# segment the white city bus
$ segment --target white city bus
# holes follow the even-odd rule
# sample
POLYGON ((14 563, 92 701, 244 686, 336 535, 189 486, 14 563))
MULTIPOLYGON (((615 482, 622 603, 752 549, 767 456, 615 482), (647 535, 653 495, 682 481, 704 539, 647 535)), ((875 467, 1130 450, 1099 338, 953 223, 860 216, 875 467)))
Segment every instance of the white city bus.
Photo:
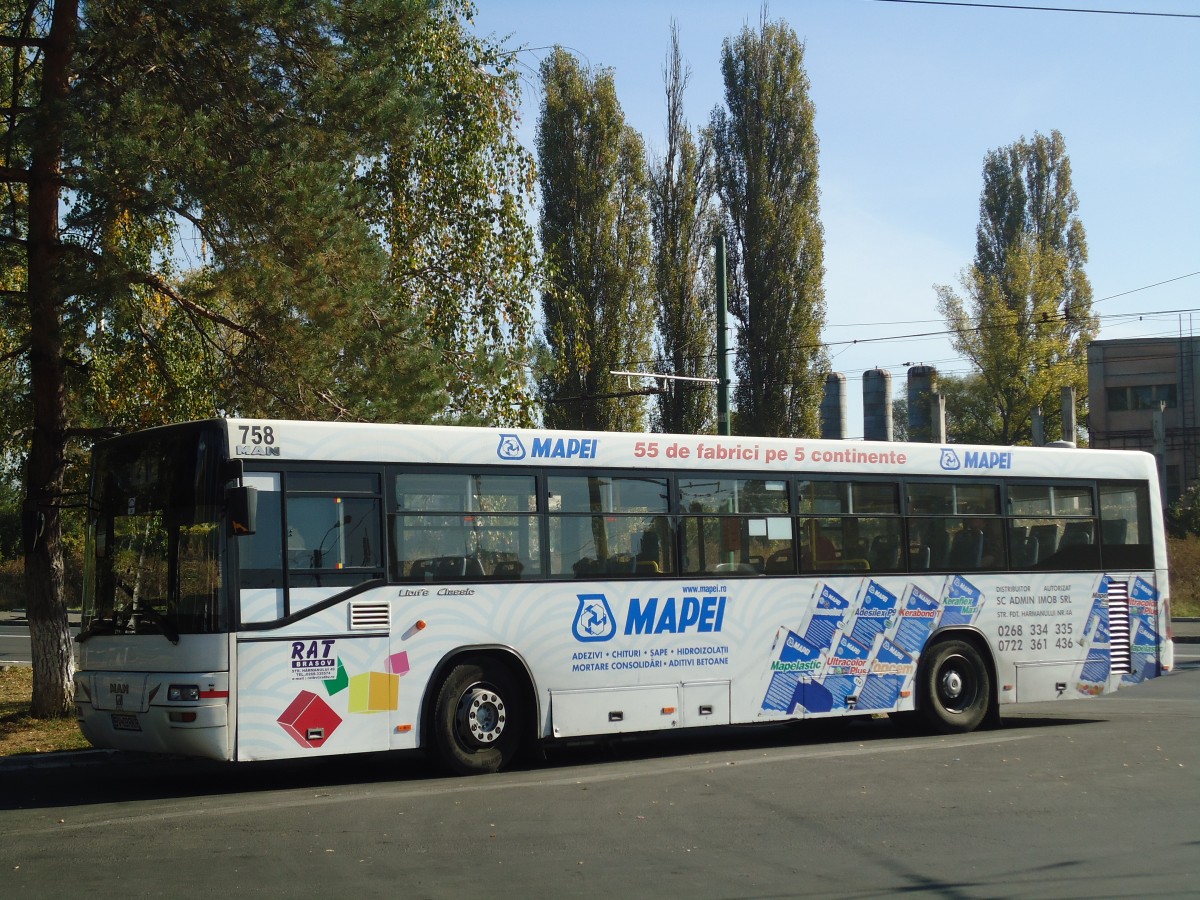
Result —
POLYGON ((1101 694, 1160 675, 1173 667, 1163 520, 1154 459, 1144 453, 1020 447, 1000 448, 649 434, 591 433, 229 419, 168 426, 108 440, 94 448, 77 708, 83 733, 97 746, 246 761, 424 747, 456 773, 494 771, 537 742, 707 726, 912 711, 937 731, 971 731, 1008 704, 1101 694))

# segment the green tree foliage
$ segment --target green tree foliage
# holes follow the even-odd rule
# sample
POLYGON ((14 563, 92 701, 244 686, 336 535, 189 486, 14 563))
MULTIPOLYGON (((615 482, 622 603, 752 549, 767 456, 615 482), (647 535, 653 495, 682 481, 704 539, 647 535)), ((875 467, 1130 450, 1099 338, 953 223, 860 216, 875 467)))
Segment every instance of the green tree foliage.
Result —
MULTIPOLYGON (((705 139, 698 145, 683 116, 683 96, 691 73, 680 57, 678 26, 672 23, 671 48, 664 70, 667 117, 665 155, 650 164, 650 204, 654 239, 653 252, 658 333, 655 367, 657 372, 695 378, 715 378, 715 310, 712 253, 713 232, 716 222, 712 202, 711 151, 705 139)), ((712 386, 701 382, 667 380, 663 384, 653 419, 656 430, 678 433, 707 433, 713 429, 716 397, 712 386)))
POLYGON ((1061 422, 1060 394, 1062 386, 1074 387, 1079 398, 1087 396, 1086 346, 1098 330, 1092 310, 1092 290, 1083 268, 1087 258, 1086 239, 1071 178, 1071 170, 1062 135, 1055 131, 1048 137, 1038 134, 989 153, 985 159, 975 262, 961 277, 962 296, 947 286, 936 286, 940 309, 954 335, 955 349, 971 361, 978 373, 965 385, 972 398, 970 415, 950 415, 954 441, 1008 444, 1030 443, 1033 409, 1041 406, 1048 434, 1061 422))
POLYGON ((405 360, 430 348, 405 349, 407 311, 387 283, 386 255, 363 215, 368 195, 360 173, 366 164, 386 154, 392 140, 409 130, 419 109, 402 76, 408 66, 393 51, 420 22, 415 5, 380 0, 281 7, 273 2, 205 1, 147 12, 139 3, 88 3, 79 22, 79 73, 71 96, 65 158, 76 165, 70 183, 78 198, 64 219, 71 245, 83 245, 70 297, 86 309, 81 326, 100 335, 94 369, 109 384, 124 389, 122 359, 135 358, 124 371, 148 371, 150 417, 223 407, 236 411, 311 416, 384 416, 398 407, 371 398, 405 396, 405 375, 412 379, 412 399, 432 409, 422 363, 411 367, 405 360), (193 271, 177 279, 170 262, 190 247, 180 237, 202 247, 193 271), (394 385, 377 375, 389 358, 400 364, 394 385))
POLYGON ((723 209, 731 272, 730 313, 739 321, 736 398, 738 431, 767 436, 818 435, 819 410, 828 363, 819 341, 825 315, 823 280, 823 231, 819 220, 818 145, 809 82, 804 66, 804 45, 785 22, 769 22, 764 15, 756 32, 747 27, 723 44, 722 63, 726 106, 713 109, 710 126, 717 190, 723 209))
POLYGON ((1190 536, 1200 536, 1200 484, 1194 483, 1186 489, 1169 509, 1167 517, 1167 524, 1171 536, 1178 539, 1182 539, 1190 536))
POLYGON ((985 381, 977 374, 969 374, 965 376, 940 376, 937 390, 945 396, 947 437, 955 443, 989 443, 989 428, 996 411, 991 398, 987 393, 985 381))
MULTIPOLYGON (((424 166, 461 165, 450 177, 464 187, 460 206, 438 194, 445 217, 477 215, 484 183, 505 211, 483 226, 507 240, 520 167, 505 149, 489 157, 487 132, 505 116, 504 75, 474 107, 465 94, 482 86, 459 78, 451 57, 470 43, 454 32, 451 2, 433 6, 431 33, 422 33, 429 5, 419 0, 354 0, 283 5, 269 0, 194 0, 185 4, 143 4, 122 0, 0 0, 4 81, 9 110, 4 119, 3 289, 8 293, 0 353, 5 419, 25 460, 22 522, 35 666, 34 712, 69 712, 71 655, 63 595, 61 502, 78 436, 222 409, 249 414, 420 420, 480 407, 481 398, 515 391, 500 360, 522 342, 525 325, 509 299, 528 289, 524 274, 506 286, 458 270, 450 251, 416 266, 381 237, 430 240, 444 249, 469 239, 451 229, 391 226, 372 196, 381 172, 428 188, 424 166), (501 309, 463 355, 447 344, 463 335, 438 317, 479 315, 489 301, 501 309), (459 91, 458 129, 481 109, 476 136, 440 127, 440 105, 459 91), (422 155, 415 139, 453 132, 458 147, 422 155), (450 292, 428 286, 439 278, 463 288, 465 307, 437 307, 450 292), (394 156, 405 164, 391 170, 379 163, 394 156), (442 54, 423 63, 414 53, 442 54)), ((486 259, 506 259, 476 243, 471 250, 486 259)))
POLYGON ((533 394, 528 385, 536 263, 536 239, 528 214, 535 181, 533 158, 518 142, 513 126, 518 114, 521 81, 515 54, 468 32, 462 25, 474 15, 474 5, 466 0, 444 0, 434 6, 424 27, 409 32, 396 54, 407 63, 405 74, 410 93, 436 102, 436 113, 421 118, 414 132, 397 135, 386 156, 375 163, 368 177, 375 205, 372 217, 386 237, 392 283, 421 319, 422 327, 444 351, 444 363, 450 379, 450 416, 491 424, 532 424, 533 394))
POLYGON ((559 47, 542 62, 541 76, 544 92, 536 136, 541 204, 539 227, 547 280, 542 296, 545 332, 553 364, 539 379, 546 425, 601 430, 640 430, 644 423, 644 403, 626 388, 626 379, 608 374, 650 360, 653 322, 650 216, 646 195, 647 176, 641 137, 625 123, 610 70, 587 70, 569 53, 559 47))

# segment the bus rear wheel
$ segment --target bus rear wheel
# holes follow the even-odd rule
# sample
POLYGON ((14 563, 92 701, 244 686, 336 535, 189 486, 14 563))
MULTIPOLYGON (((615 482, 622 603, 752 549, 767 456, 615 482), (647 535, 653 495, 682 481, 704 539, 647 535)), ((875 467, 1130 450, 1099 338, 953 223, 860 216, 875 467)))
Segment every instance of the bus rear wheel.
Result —
POLYGON ((971 644, 961 640, 951 639, 942 642, 927 650, 918 675, 918 710, 925 725, 935 732, 946 734, 972 731, 985 720, 991 701, 991 680, 988 668, 979 651, 971 644))
POLYGON ((451 773, 465 775, 496 772, 511 761, 520 747, 523 729, 519 689, 509 670, 500 663, 483 659, 463 662, 453 667, 442 682, 436 698, 433 714, 433 743, 439 760, 451 773))

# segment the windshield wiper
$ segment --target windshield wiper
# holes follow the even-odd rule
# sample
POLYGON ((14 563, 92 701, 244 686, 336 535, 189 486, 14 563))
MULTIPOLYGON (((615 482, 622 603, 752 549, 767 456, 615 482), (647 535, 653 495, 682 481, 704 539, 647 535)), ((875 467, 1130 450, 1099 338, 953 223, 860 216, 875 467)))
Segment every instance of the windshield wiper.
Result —
MULTIPOLYGON (((80 631, 74 638, 75 642, 82 643, 95 636, 124 634, 137 631, 129 627, 130 623, 124 625, 118 624, 115 619, 102 618, 96 617, 91 620, 86 628, 80 631)), ((177 630, 165 614, 159 612, 152 607, 144 607, 137 610, 136 614, 151 622, 158 627, 160 633, 176 646, 179 642, 180 636, 177 630)))
POLYGON ((87 627, 76 634, 74 640, 79 643, 83 643, 93 636, 102 635, 111 635, 117 633, 117 629, 114 621, 110 619, 104 619, 97 617, 93 617, 89 622, 87 627))
POLYGON ((161 632, 173 645, 177 645, 180 639, 180 635, 173 625, 169 622, 167 616, 159 612, 152 607, 145 607, 138 610, 139 614, 146 616, 157 624, 161 632))

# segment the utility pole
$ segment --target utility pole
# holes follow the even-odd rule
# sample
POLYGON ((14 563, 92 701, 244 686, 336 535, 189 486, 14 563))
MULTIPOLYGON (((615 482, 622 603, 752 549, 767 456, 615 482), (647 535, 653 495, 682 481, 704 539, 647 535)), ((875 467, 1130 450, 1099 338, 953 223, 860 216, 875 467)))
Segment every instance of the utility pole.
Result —
POLYGON ((727 329, 728 325, 727 294, 726 251, 724 234, 718 233, 715 240, 717 293, 716 298, 717 325, 716 329, 718 390, 717 397, 717 434, 727 436, 731 434, 729 402, 730 380, 729 374, 727 329))

